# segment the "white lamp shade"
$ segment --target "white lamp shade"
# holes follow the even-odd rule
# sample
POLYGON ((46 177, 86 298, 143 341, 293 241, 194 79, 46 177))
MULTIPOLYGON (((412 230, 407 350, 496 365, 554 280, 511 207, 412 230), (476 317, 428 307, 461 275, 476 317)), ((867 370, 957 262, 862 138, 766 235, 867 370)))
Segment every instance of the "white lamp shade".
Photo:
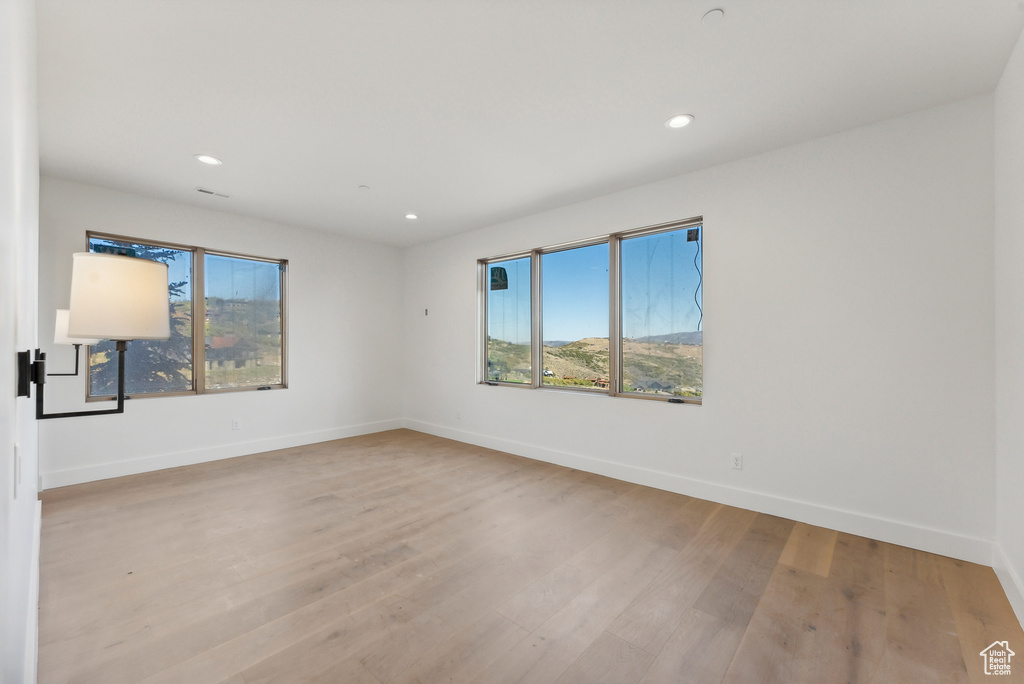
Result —
POLYGON ((100 340, 95 338, 72 338, 68 336, 69 309, 56 309, 55 325, 54 344, 61 345, 93 345, 98 344, 100 340))
POLYGON ((170 335, 169 320, 168 268, 166 264, 146 259, 97 253, 74 253, 73 259, 68 336, 73 337, 88 337, 113 340, 168 339, 170 335))

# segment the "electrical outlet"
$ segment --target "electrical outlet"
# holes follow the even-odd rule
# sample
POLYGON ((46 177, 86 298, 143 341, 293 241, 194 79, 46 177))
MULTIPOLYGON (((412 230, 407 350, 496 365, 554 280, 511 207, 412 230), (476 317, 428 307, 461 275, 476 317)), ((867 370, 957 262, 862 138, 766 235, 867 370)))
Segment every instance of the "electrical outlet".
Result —
POLYGON ((233 418, 231 422, 231 429, 234 430, 239 430, 240 428, 240 419, 236 418, 233 418))
POLYGON ((741 470, 743 467, 743 461, 742 454, 737 453, 733 453, 731 457, 731 468, 741 470))

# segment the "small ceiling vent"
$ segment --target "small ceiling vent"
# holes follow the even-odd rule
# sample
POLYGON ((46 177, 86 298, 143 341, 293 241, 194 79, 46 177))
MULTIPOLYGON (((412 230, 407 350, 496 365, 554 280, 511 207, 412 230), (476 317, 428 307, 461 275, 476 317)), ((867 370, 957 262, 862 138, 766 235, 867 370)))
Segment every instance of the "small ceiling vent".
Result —
POLYGON ((210 195, 223 198, 229 198, 229 196, 225 194, 220 193, 204 188, 196 186, 195 189, 198 192, 203 194, 210 195))

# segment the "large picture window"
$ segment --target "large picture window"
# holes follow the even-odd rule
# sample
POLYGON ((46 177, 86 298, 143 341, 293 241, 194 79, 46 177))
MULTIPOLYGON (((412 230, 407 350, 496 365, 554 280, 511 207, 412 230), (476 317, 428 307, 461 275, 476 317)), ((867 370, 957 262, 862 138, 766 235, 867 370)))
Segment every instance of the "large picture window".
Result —
POLYGON ((480 260, 485 349, 481 381, 490 384, 585 391, 685 403, 700 403, 703 395, 703 325, 702 220, 698 218, 613 234, 575 243, 533 250, 509 257, 480 260))
MULTIPOLYGON (((170 244, 90 232, 87 237, 90 250, 157 260, 168 264, 171 339, 129 341, 126 359, 126 393, 130 396, 174 395, 248 389, 285 388, 285 300, 287 261, 208 251, 200 247, 170 244)), ((89 348, 89 399, 105 399, 116 395, 117 362, 112 341, 104 341, 89 348)))

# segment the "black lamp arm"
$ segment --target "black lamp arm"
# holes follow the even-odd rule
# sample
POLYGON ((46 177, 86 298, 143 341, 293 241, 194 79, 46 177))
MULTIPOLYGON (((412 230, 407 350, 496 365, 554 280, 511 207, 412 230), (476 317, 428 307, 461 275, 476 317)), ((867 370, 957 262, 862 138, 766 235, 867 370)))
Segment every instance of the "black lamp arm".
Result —
POLYGON ((78 376, 79 372, 79 362, 81 343, 77 343, 73 345, 75 349, 75 361, 74 372, 70 373, 47 373, 46 377, 69 377, 78 376))
POLYGON ((118 378, 117 407, 113 409, 95 410, 73 412, 45 413, 44 406, 44 391, 46 374, 45 369, 46 355, 36 348, 34 359, 30 360, 30 351, 18 352, 18 396, 30 397, 32 384, 36 385, 36 416, 38 420, 44 419, 115 414, 124 412, 125 390, 125 356, 127 343, 123 341, 115 341, 118 354, 118 378))

